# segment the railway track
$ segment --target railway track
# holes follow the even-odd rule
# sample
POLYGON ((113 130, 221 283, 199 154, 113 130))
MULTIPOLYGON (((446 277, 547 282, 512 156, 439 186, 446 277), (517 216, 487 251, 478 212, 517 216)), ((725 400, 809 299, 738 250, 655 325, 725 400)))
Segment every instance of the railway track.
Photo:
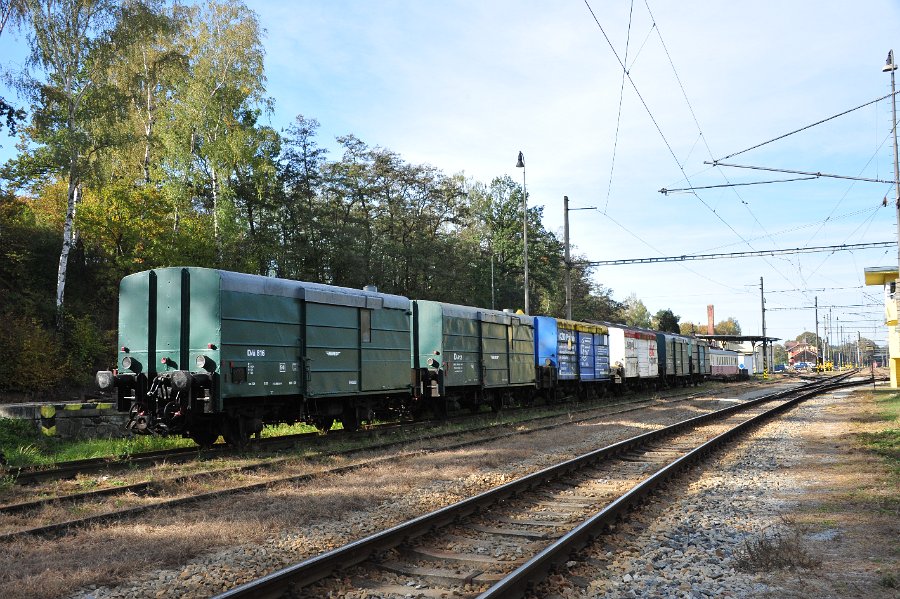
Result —
POLYGON ((802 389, 779 392, 646 433, 566 461, 268 575, 219 595, 221 599, 244 597, 315 596, 344 593, 354 589, 385 597, 408 597, 477 596, 481 599, 522 596, 526 589, 595 538, 619 516, 676 473, 749 428, 825 391, 869 382, 845 381, 853 372, 802 389))
MULTIPOLYGON (((217 444, 204 450, 198 447, 179 448, 114 456, 108 456, 63 462, 50 466, 41 465, 8 468, 2 473, 19 486, 31 485, 44 481, 69 479, 80 475, 129 469, 166 463, 180 463, 246 454, 243 450, 224 444, 217 444)), ((393 422, 370 426, 362 430, 350 433, 342 430, 331 431, 326 435, 315 432, 286 435, 253 440, 247 449, 253 451, 272 452, 294 448, 301 444, 317 445, 346 437, 357 439, 376 437, 403 427, 413 430, 433 428, 451 422, 470 420, 474 416, 470 414, 457 416, 442 420, 407 422, 393 422)), ((614 404, 652 401, 644 397, 614 404)), ((574 413, 596 409, 595 406, 569 410, 574 413)), ((687 399, 700 395, 694 394, 679 397, 675 400, 687 399)), ((565 397, 562 402, 574 401, 574 397, 565 397)))
MULTIPOLYGON (((484 437, 448 444, 445 439, 459 436, 460 430, 452 430, 414 439, 404 438, 330 454, 334 456, 350 457, 355 453, 398 448, 415 441, 428 441, 432 446, 366 460, 349 465, 292 475, 273 476, 267 480, 186 496, 165 498, 166 490, 180 487, 186 483, 208 476, 274 470, 298 457, 281 457, 258 463, 156 480, 152 480, 59 496, 41 498, 0 507, 0 518, 12 519, 13 526, 0 520, 0 527, 17 529, 0 534, 0 541, 6 541, 25 536, 58 536, 82 526, 135 517, 151 511, 174 507, 239 493, 257 491, 283 484, 298 484, 319 477, 345 473, 382 462, 477 444, 485 441, 484 437), (17 521, 28 521, 28 514, 42 514, 45 507, 54 504, 71 506, 106 499, 125 494, 132 494, 159 500, 149 503, 123 509, 119 508, 73 519, 25 526, 16 526, 17 521)), ((561 415, 538 416, 500 425, 494 423, 468 430, 467 434, 488 433, 492 440, 509 436, 529 434, 644 409, 654 400, 644 399, 578 410, 586 415, 579 418, 568 417, 557 422, 521 429, 522 424, 532 424, 545 420, 560 419, 561 415), (507 431, 498 433, 504 426, 507 431)), ((667 405, 690 400, 704 394, 695 393, 661 401, 667 405)))

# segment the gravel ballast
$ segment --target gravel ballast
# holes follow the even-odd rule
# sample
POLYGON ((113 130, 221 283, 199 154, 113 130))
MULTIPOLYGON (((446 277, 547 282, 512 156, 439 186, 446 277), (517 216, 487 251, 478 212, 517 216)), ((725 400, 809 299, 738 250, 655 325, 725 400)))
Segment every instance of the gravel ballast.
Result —
MULTIPOLYGON (((693 472, 655 493, 648 503, 568 564, 566 571, 551 577, 536 596, 552 598, 641 598, 786 597, 837 597, 900 598, 899 590, 885 585, 884 572, 900 572, 897 520, 873 514, 875 520, 860 528, 860 523, 818 517, 822 497, 812 491, 811 485, 829 485, 820 463, 839 463, 843 454, 856 452, 849 431, 857 414, 866 407, 845 391, 808 401, 782 418, 753 431, 737 445, 694 468, 693 472), (825 456, 819 450, 823 438, 834 454, 825 456)), ((840 476, 832 479, 837 498, 846 498, 848 480, 840 476)), ((877 457, 869 455, 867 462, 878 471, 877 457)), ((864 468, 850 468, 862 475, 864 468)))
MULTIPOLYGON (((782 420, 759 429, 740 443, 740 448, 721 454, 654 496, 650 503, 576 560, 541 589, 541 597, 633 597, 805 596, 793 590, 795 571, 786 576, 742 571, 737 565, 746 542, 776 533, 790 539, 795 528, 783 517, 796 507, 796 493, 804 481, 792 480, 793 472, 804 463, 802 435, 818 428, 833 396, 805 403, 782 420)), ((697 403, 669 409, 656 408, 549 433, 539 433, 421 460, 418 464, 383 469, 387 472, 350 474, 317 490, 280 489, 267 494, 263 500, 272 505, 326 500, 333 487, 369 488, 380 500, 316 516, 257 542, 209 552, 162 569, 149 568, 130 584, 84 588, 73 597, 205 597, 273 570, 382 529, 414 515, 424 513, 578 453, 706 410, 697 403)), ((826 527, 801 538, 805 546, 834 545, 834 533, 826 527)), ((265 511, 258 508, 261 499, 248 504, 247 516, 265 522, 265 511)), ((893 596, 876 587, 867 597, 893 596)))

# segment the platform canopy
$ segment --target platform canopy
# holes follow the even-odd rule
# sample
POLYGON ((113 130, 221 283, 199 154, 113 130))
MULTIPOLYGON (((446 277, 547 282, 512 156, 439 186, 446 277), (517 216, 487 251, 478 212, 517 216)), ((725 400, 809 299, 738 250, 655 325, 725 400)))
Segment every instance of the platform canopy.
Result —
POLYGON ((884 284, 896 281, 898 277, 898 266, 883 266, 881 267, 869 267, 864 269, 865 279, 866 285, 884 285, 884 284))
POLYGON ((696 337, 712 341, 735 342, 739 342, 737 343, 748 341, 755 343, 764 342, 770 343, 781 340, 781 338, 770 337, 766 336, 738 335, 711 335, 695 334, 696 337))

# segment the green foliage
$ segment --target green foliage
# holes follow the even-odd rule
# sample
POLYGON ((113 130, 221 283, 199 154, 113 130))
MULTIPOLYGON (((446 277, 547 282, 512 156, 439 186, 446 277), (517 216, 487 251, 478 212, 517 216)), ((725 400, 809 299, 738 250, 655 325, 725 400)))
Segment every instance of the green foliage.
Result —
POLYGON ((874 433, 861 433, 860 436, 864 444, 892 462, 894 468, 900 470, 900 429, 892 429, 874 433))
POLYGON ((773 347, 773 359, 775 364, 784 364, 788 363, 789 358, 786 350, 783 345, 779 344, 775 344, 773 347))
POLYGON ((679 330, 680 334, 684 335, 703 334, 707 333, 707 326, 690 322, 679 322, 679 330))
POLYGON ((666 332, 676 333, 680 333, 679 316, 674 314, 671 309, 666 309, 664 310, 660 310, 651 318, 651 325, 653 329, 666 332))
POLYGON ((48 390, 59 385, 68 371, 65 355, 55 333, 40 323, 37 319, 12 313, 0 314, 0 390, 9 391, 31 392, 37 390, 48 390))
POLYGON ((86 386, 92 382, 96 371, 109 368, 114 364, 116 359, 114 351, 115 341, 111 331, 101 330, 88 315, 78 316, 70 313, 66 315, 67 325, 64 329, 66 353, 69 361, 67 374, 69 379, 86 386))
MULTIPOLYGON (((900 476, 900 428, 895 428, 886 429, 875 433, 860 433, 859 438, 865 446, 884 457, 895 475, 900 476)), ((900 423, 900 394, 893 394, 877 398, 877 403, 879 410, 879 417, 883 421, 895 424, 900 423)))
POLYGON ((741 328, 739 323, 734 317, 730 317, 726 320, 721 321, 715 325, 715 334, 720 335, 741 335, 741 328))
POLYGON ((795 340, 801 343, 806 343, 812 346, 815 346, 817 340, 815 332, 805 331, 797 336, 795 340))
MULTIPOLYGON (((184 6, 156 0, 132 3, 27 0, 14 20, 30 40, 31 61, 19 84, 31 116, 22 128, 24 150, 3 168, 4 184, 31 195, 0 194, 0 390, 32 393, 90 383, 94 371, 112 364, 119 280, 132 272, 173 265, 216 267, 359 288, 374 283, 383 291, 420 298, 501 308, 524 308, 523 216, 527 226, 531 312, 565 315, 565 273, 562 242, 542 225, 543 207, 531 205, 523 215, 523 186, 506 175, 484 184, 430 165, 409 163, 390 149, 370 145, 351 134, 339 137, 340 155, 331 159, 316 139, 318 122, 301 116, 281 134, 262 123, 272 104, 265 96, 262 32, 255 13, 236 0, 184 6), (65 300, 65 312, 58 311, 56 290, 65 300), (65 279, 57 289, 60 265, 65 279)), ((571 269, 573 317, 584 320, 621 320, 623 308, 582 264, 571 269)))
POLYGON ((625 324, 632 326, 647 328, 651 327, 651 317, 648 310, 641 300, 637 298, 636 294, 632 293, 624 302, 624 320, 625 324))

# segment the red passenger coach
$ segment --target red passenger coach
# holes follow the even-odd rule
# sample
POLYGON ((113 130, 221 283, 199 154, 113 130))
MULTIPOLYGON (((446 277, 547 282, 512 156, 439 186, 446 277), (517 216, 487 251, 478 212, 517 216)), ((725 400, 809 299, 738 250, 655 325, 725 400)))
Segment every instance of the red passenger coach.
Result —
POLYGON ((719 349, 711 347, 709 351, 712 378, 717 379, 732 380, 738 378, 739 374, 738 360, 739 358, 737 352, 719 349))

